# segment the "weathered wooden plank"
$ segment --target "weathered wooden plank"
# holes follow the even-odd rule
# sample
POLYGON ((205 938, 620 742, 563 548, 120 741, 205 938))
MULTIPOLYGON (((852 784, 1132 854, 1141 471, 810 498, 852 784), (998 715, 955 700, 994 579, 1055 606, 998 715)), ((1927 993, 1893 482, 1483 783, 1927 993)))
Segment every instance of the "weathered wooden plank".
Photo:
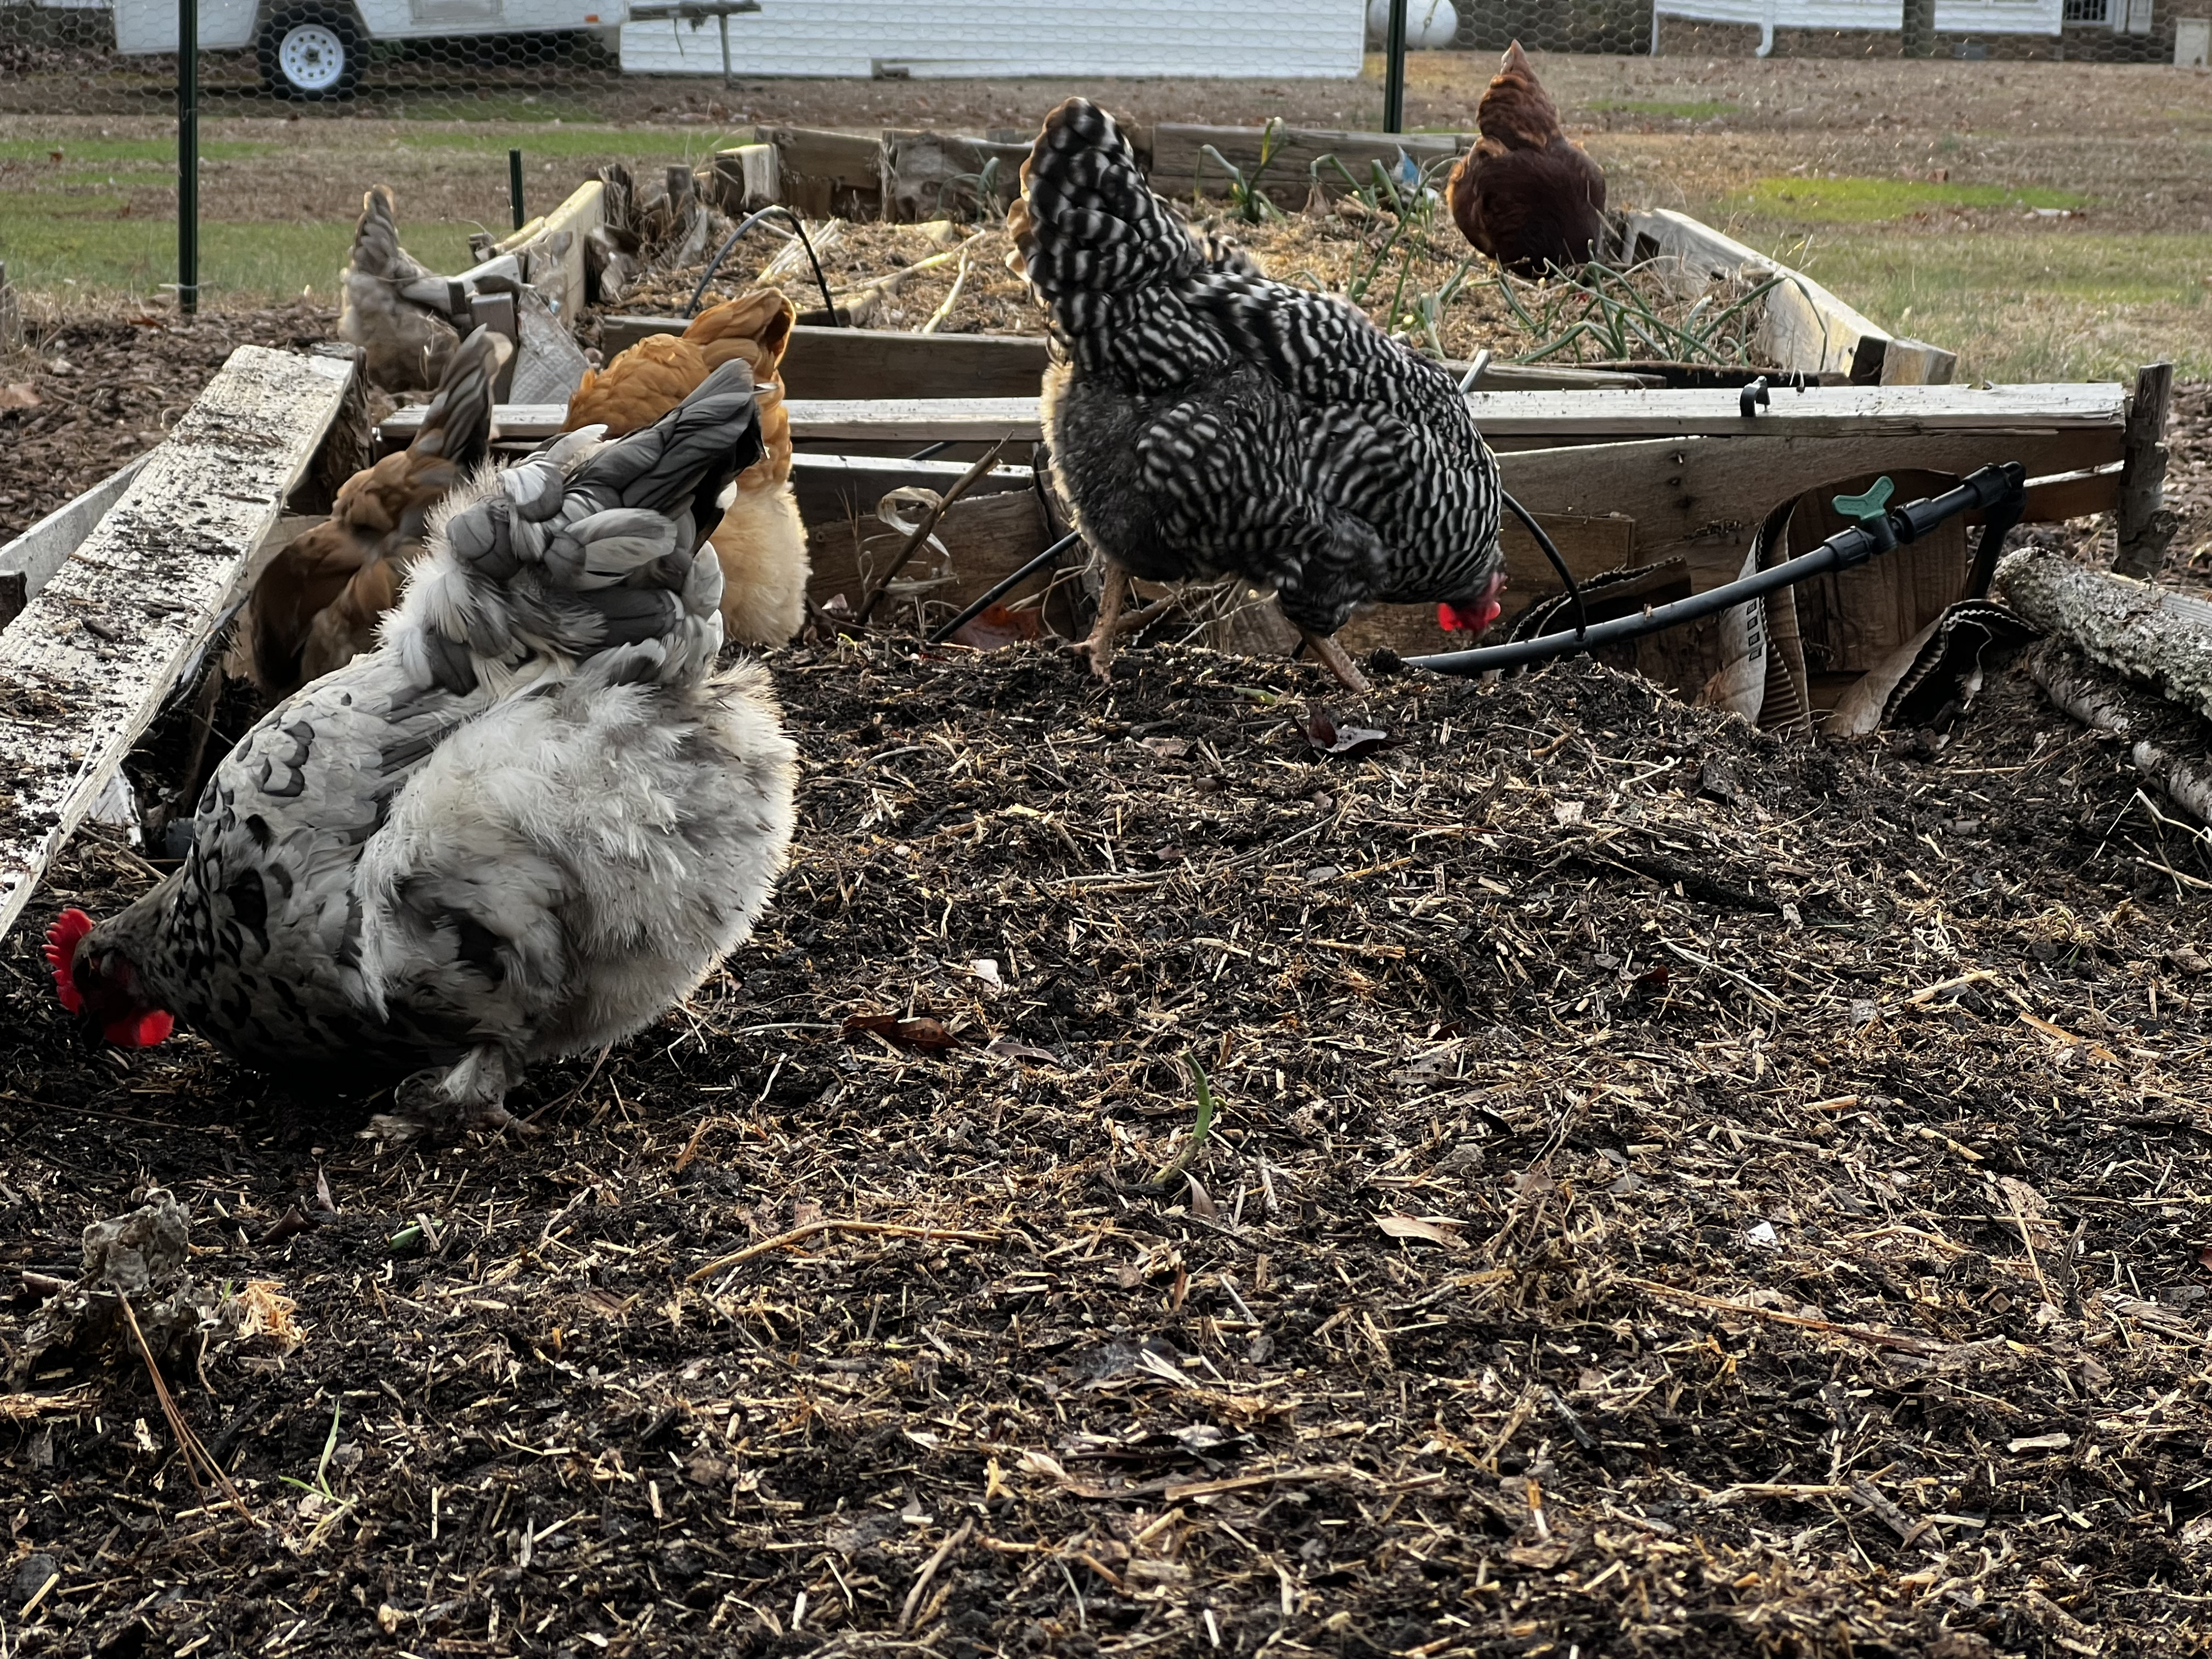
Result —
POLYGON ((1656 260, 1674 269, 1686 286, 1700 288, 1711 280, 1742 277, 1755 283, 1784 278, 1765 299, 1754 344, 1759 354, 1784 369, 1809 374, 1840 370, 1861 384, 1946 385, 1955 372, 1955 354, 1922 342, 1898 340, 1820 284, 1685 214, 1662 209, 1626 215, 1627 252, 1632 261, 1656 260))
MULTIPOLYGON (((927 397, 1018 397, 1035 395, 1049 361, 1048 341, 1042 335, 922 334, 908 331, 802 325, 796 327, 781 368, 787 398, 812 399, 872 399, 927 397)), ((624 315, 605 318, 601 324, 600 349, 610 357, 653 334, 681 333, 688 321, 681 318, 624 315)))
POLYGON ((2177 515, 2163 507, 2163 491, 2169 456, 2166 439, 2173 368, 2170 361, 2143 366, 2139 374, 2128 415, 2124 483, 2118 504, 2117 551, 2112 568, 2124 575, 2148 580, 2157 576, 2179 521, 2177 515))
MULTIPOLYGON (((933 334, 805 325, 796 328, 782 368, 788 397, 811 399, 1025 396, 1037 387, 1050 361, 1049 343, 1043 335, 933 334)), ((1626 373, 1540 365, 1492 364, 1482 383, 1488 390, 1622 390, 1659 384, 1656 378, 1626 373)), ((610 357, 653 334, 682 332, 687 319, 623 314, 605 318, 601 324, 600 348, 610 357)), ((1448 371, 1463 375, 1467 363, 1446 363, 1448 371)))
POLYGON ((1452 160, 1473 144, 1473 135, 1382 133, 1277 126, 1270 135, 1267 129, 1160 123, 1152 129, 1151 183, 1165 196, 1187 197, 1195 189, 1219 196, 1229 192, 1231 181, 1223 167, 1204 153, 1207 145, 1249 178, 1261 165, 1264 144, 1268 158, 1258 181, 1262 191, 1279 205, 1294 209, 1303 206, 1310 192, 1316 161, 1324 191, 1334 196, 1346 191, 1344 178, 1324 158, 1334 156, 1360 186, 1370 183, 1371 161, 1395 173, 1401 153, 1425 171, 1452 160))
POLYGON ((1631 438, 1821 434, 1836 435, 2122 428, 2125 418, 2125 388, 2114 382, 1969 387, 1937 386, 1844 386, 1778 389, 1754 416, 1744 416, 1737 392, 1715 388, 1604 389, 1565 392, 1475 392, 1468 401, 1485 435, 1631 438))
POLYGON ((143 455, 37 522, 0 549, 0 627, 5 627, 45 586, 84 540, 99 520, 120 497, 146 461, 143 455))
POLYGON ((338 410, 354 368, 349 361, 246 347, 238 349, 71 557, 0 640, 0 937, 18 921, 48 862, 76 827, 185 668, 203 652, 253 550, 279 518, 287 493, 302 478, 338 410))
POLYGON ((906 223, 1004 210, 1019 192, 1019 173, 1031 149, 1030 143, 1002 143, 969 137, 923 131, 890 129, 881 134, 884 218, 906 223), (991 185, 989 204, 984 202, 981 187, 988 173, 991 185))
POLYGON ((585 238, 604 222, 604 182, 595 178, 581 185, 551 212, 532 222, 495 248, 498 252, 523 256, 527 281, 544 295, 551 312, 566 325, 582 311, 585 292, 585 238))
POLYGON ((1664 440, 1526 450, 1498 457, 1505 487, 1534 514, 1595 515, 1617 512, 1635 520, 1638 557, 1649 561, 1680 554, 1686 557, 1699 591, 1735 578, 1745 550, 1765 514, 1792 495, 1870 473, 1915 468, 1963 475, 1984 464, 2018 459, 2035 478, 2118 461, 2121 435, 2116 428, 1890 434, 1792 435, 1771 431, 1732 439, 1664 440))
POLYGON ((781 201, 780 155, 774 144, 748 143, 716 151, 706 187, 713 204, 727 215, 736 217, 781 201))
MULTIPOLYGON (((791 478, 802 520, 809 527, 856 520, 873 520, 878 501, 891 489, 910 486, 945 491, 969 471, 969 464, 935 460, 913 461, 902 459, 795 453, 791 478)), ((1033 473, 1028 466, 997 466, 969 486, 963 498, 1034 489, 1033 473)))
POLYGON ((778 154, 778 176, 782 201, 808 217, 835 216, 868 221, 881 216, 881 142, 879 135, 777 126, 757 127, 756 142, 775 145, 778 154))

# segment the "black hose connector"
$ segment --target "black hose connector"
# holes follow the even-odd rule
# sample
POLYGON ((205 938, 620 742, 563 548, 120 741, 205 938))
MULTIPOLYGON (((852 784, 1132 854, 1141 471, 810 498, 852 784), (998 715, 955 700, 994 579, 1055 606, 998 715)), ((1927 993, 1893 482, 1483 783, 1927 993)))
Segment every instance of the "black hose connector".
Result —
POLYGON ((1917 539, 1953 517, 1972 511, 1985 511, 1984 542, 1991 524, 2008 528, 2024 510, 2026 470, 2016 461, 1984 466, 1944 494, 1883 511, 1877 507, 1869 520, 1840 532, 1807 553, 1769 569, 1664 606, 1568 632, 1465 651, 1404 659, 1405 666, 1464 678, 1540 662, 1609 644, 1623 642, 1715 614, 1820 574, 1865 562, 1878 552, 1917 539))

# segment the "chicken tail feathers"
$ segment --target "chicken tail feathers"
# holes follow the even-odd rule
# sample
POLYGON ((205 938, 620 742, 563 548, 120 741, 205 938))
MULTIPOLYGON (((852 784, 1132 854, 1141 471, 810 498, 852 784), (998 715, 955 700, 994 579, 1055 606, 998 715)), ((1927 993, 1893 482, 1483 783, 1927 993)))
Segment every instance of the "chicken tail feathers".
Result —
POLYGON ((1023 192, 1007 218, 1030 284, 1048 307, 1079 368, 1109 374, 1133 389, 1173 386, 1226 361, 1226 349, 1209 328, 1192 317, 1179 289, 1185 280, 1209 267, 1208 256, 1146 182, 1130 145, 1110 116, 1085 99, 1071 98, 1051 112, 1022 169, 1023 192))
POLYGON ((514 354, 514 343, 504 336, 481 325, 462 340, 447 365, 440 386, 424 414, 422 427, 409 448, 413 454, 445 462, 458 475, 483 463, 496 434, 494 428, 495 389, 500 373, 514 354))
POLYGON ((606 445, 594 428, 568 434, 522 465, 502 473, 485 470, 448 498, 431 520, 429 549, 386 630, 385 647, 399 649, 416 680, 461 694, 486 678, 518 676, 549 659, 592 669, 603 678, 696 679, 720 647, 721 573, 712 550, 701 545, 720 493, 762 453, 750 371, 736 363, 719 372, 652 428, 606 445))

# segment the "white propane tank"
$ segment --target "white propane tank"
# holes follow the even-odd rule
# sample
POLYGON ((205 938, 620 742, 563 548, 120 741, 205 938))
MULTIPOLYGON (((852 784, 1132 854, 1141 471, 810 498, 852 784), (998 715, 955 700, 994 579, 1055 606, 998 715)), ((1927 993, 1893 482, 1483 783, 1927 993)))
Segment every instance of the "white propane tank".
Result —
MULTIPOLYGON (((1449 0, 1407 0, 1407 46, 1408 50, 1443 50, 1452 46, 1458 29, 1458 15, 1449 0)), ((1366 15, 1370 49, 1381 50, 1387 46, 1390 0, 1370 0, 1366 15)))

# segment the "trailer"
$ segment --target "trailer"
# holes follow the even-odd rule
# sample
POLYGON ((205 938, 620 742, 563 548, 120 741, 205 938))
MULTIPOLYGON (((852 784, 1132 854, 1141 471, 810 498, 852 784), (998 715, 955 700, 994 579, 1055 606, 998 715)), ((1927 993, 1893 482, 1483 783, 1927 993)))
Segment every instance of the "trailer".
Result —
MULTIPOLYGON (((360 84, 370 43, 593 33, 611 49, 629 13, 625 0, 202 0, 198 8, 198 41, 203 52, 254 50, 263 80, 271 92, 298 101, 329 101, 349 97, 360 84)), ((112 0, 117 51, 125 55, 173 54, 179 43, 179 0, 112 0)))

